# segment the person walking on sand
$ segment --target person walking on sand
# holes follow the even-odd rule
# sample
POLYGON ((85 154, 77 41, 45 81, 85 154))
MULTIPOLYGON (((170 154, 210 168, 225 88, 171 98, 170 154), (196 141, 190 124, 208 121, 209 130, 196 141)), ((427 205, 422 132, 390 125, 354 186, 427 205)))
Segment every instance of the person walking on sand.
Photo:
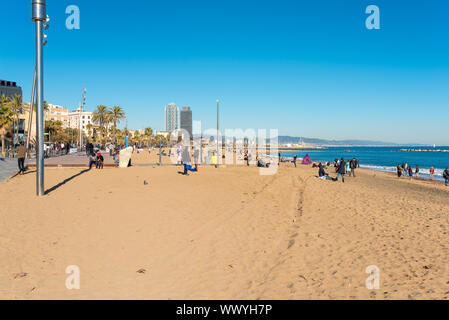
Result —
POLYGON ((346 163, 344 159, 345 158, 341 158, 337 172, 337 175, 335 181, 338 181, 339 176, 343 177, 342 178, 342 182, 344 183, 344 178, 346 171, 346 163))
POLYGON ((296 153, 293 157, 293 162, 295 167, 297 167, 296 163, 297 161, 297 157, 296 153))
POLYGON ((400 178, 402 174, 403 167, 399 164, 397 166, 397 174, 398 178, 400 178))
POLYGON ((415 173, 416 178, 419 178, 419 169, 418 164, 417 166, 416 164, 415 173))
POLYGON ((433 166, 431 166, 429 172, 430 170, 430 178, 433 182, 434 178, 434 173, 435 171, 433 166))
POLYGON ((348 176, 351 176, 351 167, 350 162, 352 161, 348 161, 347 163, 346 161, 346 166, 345 170, 346 168, 346 174, 347 172, 348 176))
POLYGON ((23 174, 25 171, 24 163, 27 152, 27 148, 24 146, 24 142, 22 141, 21 141, 19 146, 17 154, 18 162, 19 174, 23 174))
POLYGON ((350 166, 351 172, 350 170, 350 175, 352 174, 353 177, 355 177, 355 170, 357 167, 357 161, 354 157, 350 162, 350 166))
POLYGON ((448 186, 449 184, 449 170, 448 168, 444 168, 446 169, 443 172, 443 177, 445 180, 445 186, 448 186))

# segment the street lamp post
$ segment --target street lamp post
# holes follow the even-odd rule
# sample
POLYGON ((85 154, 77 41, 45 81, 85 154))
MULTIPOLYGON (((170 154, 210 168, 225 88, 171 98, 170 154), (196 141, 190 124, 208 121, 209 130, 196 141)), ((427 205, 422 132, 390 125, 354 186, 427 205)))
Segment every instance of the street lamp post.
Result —
POLYGON ((79 150, 81 153, 83 141, 82 135, 83 131, 83 127, 81 122, 82 114, 84 111, 85 102, 86 96, 86 88, 83 88, 82 97, 81 104, 80 102, 79 117, 79 150))
POLYGON ((36 192, 38 196, 44 196, 44 110, 43 103, 44 99, 43 94, 43 37, 43 23, 47 20, 46 11, 46 0, 32 0, 32 19, 35 23, 36 69, 36 98, 37 102, 36 119, 36 172, 37 170, 36 179, 36 192))
POLYGON ((217 162, 216 164, 218 169, 219 163, 219 105, 220 101, 218 99, 216 100, 217 104, 217 148, 216 153, 217 151, 217 156, 216 160, 217 162))

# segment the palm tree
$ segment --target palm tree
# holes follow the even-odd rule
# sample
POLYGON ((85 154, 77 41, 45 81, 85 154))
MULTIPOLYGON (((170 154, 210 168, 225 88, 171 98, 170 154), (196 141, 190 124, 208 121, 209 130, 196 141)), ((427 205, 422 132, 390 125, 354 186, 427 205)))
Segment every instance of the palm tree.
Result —
POLYGON ((86 125, 86 129, 88 130, 88 134, 90 138, 92 135, 92 125, 93 124, 89 123, 86 125))
POLYGON ((153 131, 151 127, 146 127, 148 128, 145 128, 144 133, 145 139, 146 139, 148 144, 149 144, 149 140, 153 133, 153 131))
POLYGON ((112 121, 113 116, 111 111, 109 110, 107 110, 105 117, 105 136, 108 137, 109 137, 110 127, 110 125, 112 121))
POLYGON ((19 115, 23 113, 24 109, 24 105, 22 101, 22 96, 17 94, 15 95, 14 95, 10 101, 9 106, 15 117, 15 125, 16 133, 15 133, 18 140, 19 124, 19 115))
POLYGON ((107 107, 103 105, 99 105, 92 115, 92 122, 99 124, 100 130, 101 139, 103 139, 104 128, 105 122, 107 118, 107 107))
POLYGON ((5 153, 5 135, 9 126, 14 120, 14 115, 10 108, 9 103, 10 105, 10 99, 2 95, 0 98, 0 131, 2 147, 2 155, 6 154, 5 153))
POLYGON ((114 135, 113 133, 114 139, 114 143, 116 143, 117 142, 116 137, 117 124, 121 121, 119 120, 125 119, 125 113, 123 109, 119 106, 114 106, 114 107, 110 109, 111 115, 112 115, 112 119, 111 120, 114 126, 114 135))

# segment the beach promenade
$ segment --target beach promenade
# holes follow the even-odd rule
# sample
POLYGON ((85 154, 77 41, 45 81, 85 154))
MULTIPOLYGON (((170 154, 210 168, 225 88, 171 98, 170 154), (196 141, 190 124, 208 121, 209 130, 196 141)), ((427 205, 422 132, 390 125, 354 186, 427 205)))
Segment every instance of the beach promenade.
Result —
POLYGON ((4 181, 12 176, 16 173, 18 172, 18 168, 17 159, 11 158, 6 158, 0 157, 0 182, 4 181))
MULTIPOLYGON (((35 176, 33 172, 1 183, 0 246, 0 297, 10 299, 349 299, 449 299, 448 189, 441 183, 396 178, 391 174, 359 169, 356 178, 347 177, 345 183, 316 179, 317 170, 308 166, 293 167, 290 163, 283 163, 275 176, 260 176, 255 166, 200 167, 199 172, 184 176, 178 174, 182 167, 170 166, 138 166, 87 171, 83 168, 45 168, 47 195, 41 198, 35 197, 35 176), (80 268, 80 290, 68 290, 65 285, 66 267, 74 264, 80 268), (367 289, 365 283, 368 276, 366 268, 373 265, 380 270, 380 289, 367 289)), ((152 163, 157 155, 145 152, 134 156, 133 163, 139 164, 152 163)))

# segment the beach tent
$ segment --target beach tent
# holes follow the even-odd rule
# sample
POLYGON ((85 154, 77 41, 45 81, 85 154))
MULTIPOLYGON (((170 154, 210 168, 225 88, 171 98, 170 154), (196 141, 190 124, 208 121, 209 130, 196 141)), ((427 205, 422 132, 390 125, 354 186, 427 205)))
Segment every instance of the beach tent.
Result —
POLYGON ((303 164, 311 164, 312 162, 308 154, 305 154, 307 155, 303 158, 302 163, 303 164))

